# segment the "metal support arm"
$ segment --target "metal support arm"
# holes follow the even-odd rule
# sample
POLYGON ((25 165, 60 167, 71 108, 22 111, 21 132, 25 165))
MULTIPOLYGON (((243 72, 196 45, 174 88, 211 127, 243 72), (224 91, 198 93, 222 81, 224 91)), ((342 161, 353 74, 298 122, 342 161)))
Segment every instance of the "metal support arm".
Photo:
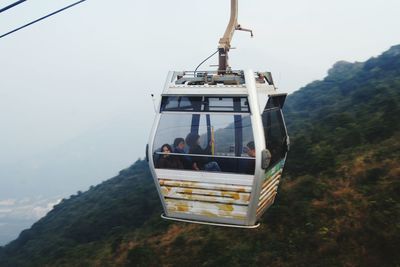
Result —
POLYGON ((253 37, 252 30, 246 29, 241 27, 238 23, 238 0, 231 0, 231 10, 230 19, 227 27, 223 36, 219 41, 219 47, 218 45, 219 55, 219 63, 218 74, 222 74, 226 73, 229 69, 228 58, 228 53, 231 47, 231 41, 233 37, 235 30, 246 31, 251 32, 251 37, 253 37))
POLYGON ((224 48, 222 49, 228 50, 230 49, 230 45, 234 32, 237 28, 239 26, 238 23, 238 0, 231 0, 231 13, 229 22, 224 34, 222 38, 220 39, 219 44, 219 48, 224 48))

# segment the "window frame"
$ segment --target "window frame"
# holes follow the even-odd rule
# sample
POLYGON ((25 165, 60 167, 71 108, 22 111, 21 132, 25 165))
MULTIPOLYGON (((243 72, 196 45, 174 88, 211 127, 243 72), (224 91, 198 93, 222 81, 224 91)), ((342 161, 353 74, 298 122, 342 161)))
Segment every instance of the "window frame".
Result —
POLYGON ((212 113, 230 113, 251 114, 250 104, 247 96, 225 96, 221 97, 217 96, 185 96, 167 95, 163 95, 161 101, 160 109, 160 113, 169 112, 184 112, 193 113, 198 112, 205 113, 203 112, 212 113), (210 100, 215 98, 226 99, 232 99, 232 106, 224 106, 220 107, 216 106, 210 106, 210 100), (198 98, 198 100, 193 102, 195 104, 191 106, 180 107, 180 104, 183 98, 198 98), (171 108, 167 108, 169 98, 177 98, 178 107, 171 108), (245 102, 245 106, 241 106, 243 99, 245 102), (212 108, 222 108, 226 107, 226 109, 209 109, 212 108))
MULTIPOLYGON (((246 101, 248 107, 246 111, 219 111, 211 110, 213 111, 205 110, 200 111, 182 110, 163 110, 161 109, 160 116, 154 137, 153 146, 151 149, 153 155, 153 161, 156 166, 156 159, 166 154, 179 157, 200 157, 209 158, 218 161, 218 158, 226 163, 222 165, 227 164, 231 160, 235 167, 234 169, 227 168, 220 172, 223 173, 255 175, 253 174, 245 173, 246 170, 239 167, 242 165, 247 165, 243 163, 250 161, 256 162, 256 158, 250 157, 244 152, 243 147, 248 140, 242 140, 246 133, 245 128, 249 128, 251 132, 251 140, 254 140, 254 135, 251 117, 250 107, 247 96, 246 97, 240 96, 236 102, 236 105, 242 105, 243 101, 246 101), (165 153, 158 150, 159 148, 155 141, 157 138, 157 133, 159 130, 160 122, 162 121, 163 115, 188 115, 190 121, 191 119, 191 125, 187 125, 190 132, 195 132, 192 128, 194 116, 198 115, 201 119, 197 125, 197 134, 200 127, 205 126, 208 128, 208 123, 205 124, 200 122, 210 116, 212 121, 213 115, 229 117, 229 124, 232 124, 233 140, 235 148, 232 156, 224 152, 218 152, 223 155, 204 155, 184 153, 165 153), (246 124, 244 128, 242 123, 239 129, 235 124, 235 120, 236 116, 240 116, 240 121, 243 123, 243 118, 248 117, 250 121, 250 124, 246 124), (241 133, 238 138, 237 133, 238 129, 241 133), (242 139, 237 143, 237 138, 242 139), (240 150, 240 155, 237 154, 240 150)), ((171 170, 184 171, 196 171, 191 169, 173 169, 171 170)), ((208 140, 210 137, 210 132, 205 133, 208 140)), ((210 127, 214 125, 211 122, 210 127)), ((229 97, 233 100, 234 97, 229 97)))
MULTIPOLYGON (((282 139, 280 145, 279 143, 280 149, 280 153, 276 159, 273 154, 271 160, 273 160, 266 170, 270 169, 278 163, 278 162, 286 157, 286 153, 284 145, 284 140, 288 138, 288 134, 282 110, 283 105, 285 101, 286 94, 281 94, 283 95, 270 96, 261 116, 262 123, 264 131, 264 135, 266 147, 266 149, 270 150, 270 153, 272 153, 270 145, 268 148, 269 138, 274 135, 269 133, 273 128, 267 124, 264 124, 264 119, 268 121, 268 117, 266 119, 265 116, 275 116, 278 122, 279 129, 282 139)), ((270 123, 272 122, 272 117, 269 117, 270 123)))

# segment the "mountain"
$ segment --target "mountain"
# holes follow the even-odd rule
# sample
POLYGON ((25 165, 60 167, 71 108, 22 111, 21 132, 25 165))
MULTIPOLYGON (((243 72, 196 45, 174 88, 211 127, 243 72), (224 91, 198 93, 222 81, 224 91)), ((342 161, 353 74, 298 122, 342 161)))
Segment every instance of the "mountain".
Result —
POLYGON ((286 119, 289 130, 294 138, 293 149, 290 154, 291 164, 291 171, 313 173, 328 169, 334 171, 337 167, 332 159, 338 159, 337 154, 345 154, 347 148, 351 151, 358 146, 362 147, 381 142, 391 137, 399 130, 400 100, 399 96, 400 84, 400 45, 393 47, 377 58, 373 58, 363 63, 350 63, 342 61, 337 63, 328 72, 328 76, 321 81, 315 81, 289 96, 285 108, 286 119), (303 161, 304 156, 309 160, 303 161))
POLYGON ((44 149, 42 152, 19 159, 11 156, 7 162, 3 162, 4 156, 0 158, 0 246, 4 245, 17 237, 21 230, 28 228, 51 209, 55 202, 80 190, 87 190, 89 187, 117 174, 119 170, 131 164, 133 159, 143 155, 144 147, 143 143, 147 138, 139 136, 137 132, 137 124, 132 113, 124 112, 113 118, 93 127, 88 130, 65 142, 52 148, 44 149))
POLYGON ((17 239, 0 249, 0 266, 276 266, 400 266, 400 256, 398 252, 400 245, 400 127, 398 118, 400 114, 400 46, 394 46, 383 54, 364 62, 350 63, 342 61, 335 64, 323 80, 313 82, 289 96, 284 110, 291 140, 291 149, 277 200, 262 219, 260 228, 248 230, 214 227, 165 221, 160 219, 161 206, 146 162, 140 160, 111 179, 62 201, 29 229, 22 232, 17 239))

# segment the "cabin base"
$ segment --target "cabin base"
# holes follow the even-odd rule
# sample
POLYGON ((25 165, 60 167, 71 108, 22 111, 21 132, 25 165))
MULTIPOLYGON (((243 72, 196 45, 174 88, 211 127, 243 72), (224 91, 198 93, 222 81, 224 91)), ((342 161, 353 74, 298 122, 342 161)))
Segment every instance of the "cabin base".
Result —
POLYGON ((213 226, 228 227, 234 228, 253 229, 258 228, 260 225, 260 223, 258 223, 254 225, 238 225, 232 224, 218 223, 214 223, 202 221, 197 221, 186 219, 175 218, 166 216, 163 212, 161 215, 161 218, 168 220, 181 222, 192 223, 207 225, 213 226))

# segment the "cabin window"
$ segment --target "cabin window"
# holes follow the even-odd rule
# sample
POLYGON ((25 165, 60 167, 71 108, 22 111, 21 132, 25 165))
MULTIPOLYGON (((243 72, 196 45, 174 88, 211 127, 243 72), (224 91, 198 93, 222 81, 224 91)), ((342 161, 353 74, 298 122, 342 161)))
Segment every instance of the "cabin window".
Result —
POLYGON ((281 109, 278 107, 271 107, 273 106, 269 100, 266 108, 263 113, 262 119, 264 130, 266 144, 266 148, 270 151, 272 157, 270 164, 271 168, 276 163, 285 157, 286 153, 286 144, 287 134, 283 118, 281 109))
MULTIPOLYGON (((157 168, 184 169, 196 171, 216 171, 249 174, 254 174, 254 169, 255 159, 251 155, 248 150, 247 144, 253 140, 253 135, 250 117, 249 113, 245 114, 237 113, 212 113, 200 112, 197 114, 193 114, 181 112, 162 112, 154 141, 153 147, 154 163, 157 168), (172 151, 165 153, 166 149, 162 149, 167 143, 172 151)), ((204 108, 208 108, 216 110, 220 109, 226 111, 230 108, 233 108, 229 111, 245 109, 249 110, 246 99, 223 98, 221 103, 219 99, 207 98, 206 103, 204 108)))
POLYGON ((246 97, 200 97, 192 96, 194 97, 182 96, 163 96, 161 104, 161 111, 181 111, 185 112, 189 111, 198 112, 225 112, 246 113, 250 113, 249 105, 246 97))
POLYGON ((194 111, 199 110, 202 105, 202 97, 198 97, 178 96, 167 96, 169 97, 164 97, 162 98, 161 109, 163 111, 194 111))

